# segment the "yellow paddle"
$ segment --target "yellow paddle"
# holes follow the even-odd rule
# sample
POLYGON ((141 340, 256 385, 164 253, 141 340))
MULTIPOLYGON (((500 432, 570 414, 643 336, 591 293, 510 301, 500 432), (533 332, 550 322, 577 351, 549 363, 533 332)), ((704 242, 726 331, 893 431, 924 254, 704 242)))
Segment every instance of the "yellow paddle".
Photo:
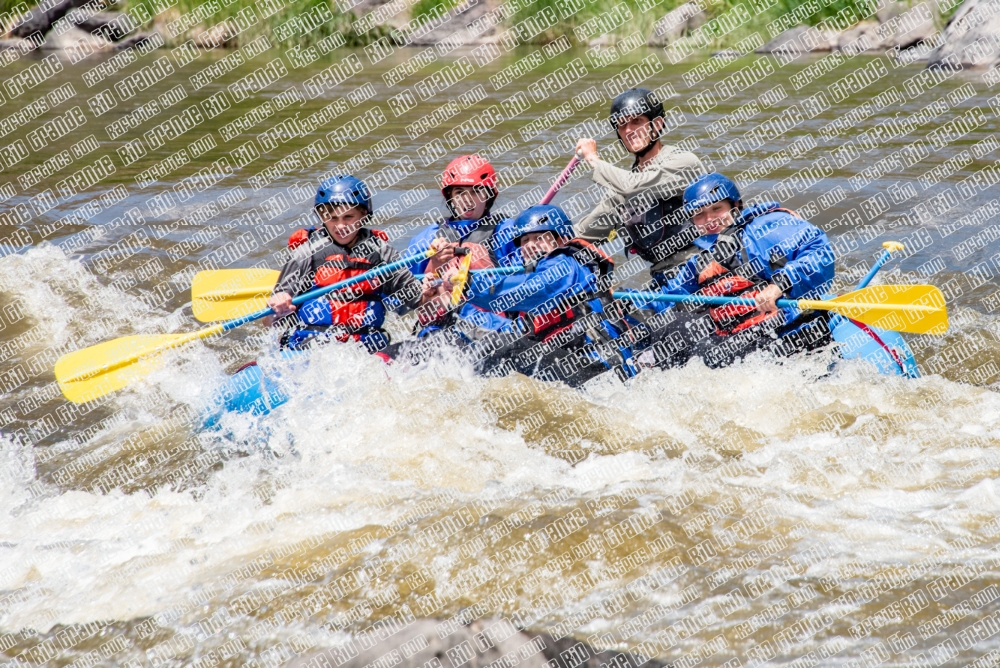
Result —
MULTIPOLYGON (((948 328, 948 316, 944 297, 939 289, 930 285, 877 285, 858 290, 827 300, 800 300, 779 299, 776 304, 780 307, 790 307, 802 310, 823 310, 835 312, 854 320, 887 330, 920 334, 944 334, 948 328)), ((646 302, 684 302, 708 305, 756 305, 753 299, 733 297, 713 297, 698 295, 672 295, 653 292, 614 292, 615 298, 646 302)))
POLYGON ((193 315, 199 322, 213 322, 235 318, 266 307, 266 303, 277 281, 280 272, 274 270, 261 268, 231 269, 198 272, 193 281, 191 289, 193 315))
MULTIPOLYGON (((123 337, 73 352, 61 357, 54 366, 56 379, 65 397, 76 404, 93 400, 124 387, 156 370, 162 363, 161 353, 194 341, 219 335, 242 325, 275 313, 268 308, 198 331, 184 334, 136 335, 123 337)), ((298 305, 326 294, 384 274, 390 273, 431 256, 435 251, 428 250, 385 265, 335 284, 307 292, 294 298, 291 303, 298 305)))
POLYGON ((461 301, 462 295, 468 278, 473 255, 470 249, 460 247, 455 251, 464 250, 465 254, 460 263, 460 267, 458 272, 453 279, 453 287, 451 297, 451 306, 456 307, 461 301))

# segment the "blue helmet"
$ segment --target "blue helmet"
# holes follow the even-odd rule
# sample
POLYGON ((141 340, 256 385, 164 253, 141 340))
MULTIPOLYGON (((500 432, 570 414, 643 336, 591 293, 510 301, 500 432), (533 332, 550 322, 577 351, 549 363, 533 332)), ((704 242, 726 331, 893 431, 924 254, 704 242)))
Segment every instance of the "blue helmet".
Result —
POLYGON ((523 235, 530 233, 550 231, 561 237, 570 238, 575 236, 571 220, 560 207, 547 204, 538 204, 530 207, 519 214, 514 221, 514 235, 512 241, 516 246, 520 246, 520 240, 523 235))
POLYGON ((710 204, 726 199, 732 200, 733 206, 742 199, 741 195, 735 183, 724 175, 714 172, 703 175, 688 185, 683 194, 683 205, 686 213, 692 215, 699 209, 710 204))
POLYGON ((337 175, 329 178, 322 182, 317 191, 314 208, 324 204, 343 204, 359 206, 365 209, 370 215, 373 211, 370 191, 364 182, 351 175, 337 175))

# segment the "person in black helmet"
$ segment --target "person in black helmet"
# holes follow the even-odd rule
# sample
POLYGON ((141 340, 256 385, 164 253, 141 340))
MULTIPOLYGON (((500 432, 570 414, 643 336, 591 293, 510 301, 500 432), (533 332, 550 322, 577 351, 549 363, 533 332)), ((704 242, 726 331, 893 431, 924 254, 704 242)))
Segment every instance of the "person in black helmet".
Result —
POLYGON ((591 213, 580 220, 574 228, 578 236, 591 242, 604 241, 613 232, 622 236, 630 252, 638 254, 652 265, 650 271, 654 280, 662 286, 671 278, 670 270, 683 264, 697 234, 682 208, 682 193, 687 184, 706 171, 699 158, 692 153, 660 142, 665 122, 663 105, 650 90, 635 87, 622 93, 613 100, 609 120, 623 146, 636 157, 630 171, 618 168, 600 159, 594 138, 579 139, 576 148, 577 154, 593 168, 592 179, 606 189, 605 196, 591 213))

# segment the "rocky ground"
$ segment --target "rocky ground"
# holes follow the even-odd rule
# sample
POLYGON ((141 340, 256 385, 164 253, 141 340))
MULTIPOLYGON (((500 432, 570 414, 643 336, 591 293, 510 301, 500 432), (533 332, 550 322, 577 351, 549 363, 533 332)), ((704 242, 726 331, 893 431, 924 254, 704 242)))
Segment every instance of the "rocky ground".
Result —
MULTIPOLYGON (((905 62, 925 62, 931 67, 970 68, 991 68, 1000 65, 1000 4, 993 0, 965 0, 945 26, 939 26, 934 6, 929 0, 912 5, 891 0, 873 16, 839 30, 828 27, 793 26, 765 43, 740 42, 746 48, 716 53, 720 57, 735 58, 750 50, 786 59, 813 52, 842 52, 849 55, 885 54, 905 62)), ((226 19, 210 26, 197 24, 181 36, 169 36, 164 26, 172 18, 161 16, 150 22, 151 30, 144 32, 127 13, 87 11, 86 0, 61 0, 46 10, 35 8, 16 20, 0 43, 0 50, 13 49, 26 53, 37 48, 73 52, 78 58, 94 53, 138 47, 153 48, 188 40, 201 49, 234 47, 239 44, 237 27, 226 19)), ((378 28, 390 34, 395 43, 421 47, 432 46, 445 50, 497 41, 506 20, 504 6, 492 0, 465 1, 447 14, 413 28, 399 12, 385 11, 392 8, 388 0, 360 0, 350 9, 368 29, 378 28)), ((670 11, 657 22, 646 43, 669 51, 694 44, 696 48, 710 40, 700 39, 708 18, 698 3, 690 1, 670 11)), ((613 36, 601 35, 588 40, 592 46, 614 43, 613 36)), ((762 25, 757 34, 767 34, 762 25)))

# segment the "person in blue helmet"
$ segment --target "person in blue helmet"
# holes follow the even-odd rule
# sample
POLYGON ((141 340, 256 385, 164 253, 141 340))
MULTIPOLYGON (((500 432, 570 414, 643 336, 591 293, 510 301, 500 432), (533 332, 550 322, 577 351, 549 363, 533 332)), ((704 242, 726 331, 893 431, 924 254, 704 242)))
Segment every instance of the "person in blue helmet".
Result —
POLYGON ((285 328, 281 346, 296 349, 310 345, 318 336, 363 343, 370 352, 378 353, 390 343, 383 326, 387 308, 415 307, 419 304, 422 290, 419 282, 406 268, 303 303, 299 308, 292 304, 292 298, 313 289, 330 285, 400 259, 400 254, 389 245, 387 235, 379 230, 365 227, 373 212, 370 190, 360 179, 350 175, 330 177, 319 186, 313 207, 321 223, 318 227, 297 231, 289 242, 291 256, 282 269, 268 304, 276 313, 276 324, 285 328))
POLYGON ((470 347, 468 353, 483 374, 494 376, 516 371, 545 380, 563 381, 575 387, 611 369, 625 379, 635 373, 622 316, 628 305, 612 300, 610 292, 614 262, 608 255, 587 241, 573 238, 572 222, 561 208, 551 205, 534 205, 515 218, 513 241, 519 249, 525 269, 525 274, 503 276, 478 274, 472 278, 469 302, 486 310, 505 313, 517 322, 517 330, 486 337, 470 347))
POLYGON ((756 306, 726 306, 716 307, 679 305, 659 310, 658 318, 645 319, 654 345, 639 358, 646 363, 651 352, 657 366, 681 365, 693 356, 701 357, 709 367, 726 366, 754 351, 768 351, 780 356, 821 347, 832 341, 825 313, 817 311, 805 313, 775 305, 778 299, 820 298, 829 288, 834 275, 834 253, 825 233, 778 203, 769 201, 746 208, 736 184, 720 173, 710 173, 695 180, 684 190, 683 205, 701 235, 693 242, 698 250, 662 288, 663 293, 754 298, 756 306))

